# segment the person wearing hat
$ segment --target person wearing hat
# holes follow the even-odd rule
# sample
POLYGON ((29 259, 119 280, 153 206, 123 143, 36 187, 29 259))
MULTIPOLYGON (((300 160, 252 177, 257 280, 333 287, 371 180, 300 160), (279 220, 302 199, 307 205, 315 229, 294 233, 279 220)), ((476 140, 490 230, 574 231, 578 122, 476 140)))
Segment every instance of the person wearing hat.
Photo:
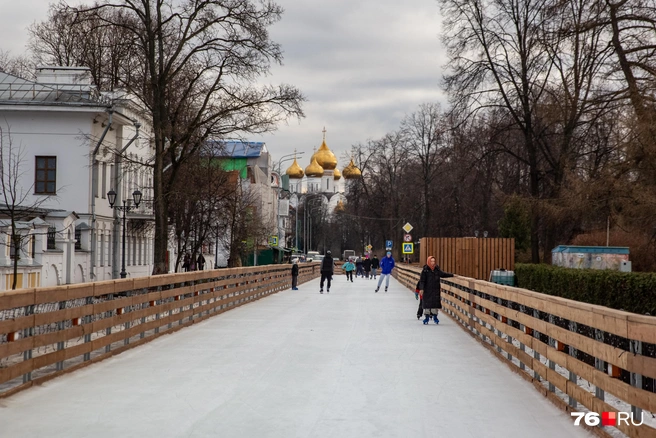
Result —
POLYGON ((320 293, 323 293, 324 281, 327 280, 327 288, 326 292, 329 293, 331 284, 332 276, 334 272, 334 261, 330 250, 328 250, 325 255, 323 259, 321 264, 321 268, 320 293))
POLYGON ((382 283, 383 279, 386 279, 385 288, 385 292, 387 292, 389 285, 389 280, 391 276, 392 270, 395 266, 395 262, 390 251, 387 251, 386 256, 382 258, 380 262, 381 274, 375 292, 378 292, 382 283))

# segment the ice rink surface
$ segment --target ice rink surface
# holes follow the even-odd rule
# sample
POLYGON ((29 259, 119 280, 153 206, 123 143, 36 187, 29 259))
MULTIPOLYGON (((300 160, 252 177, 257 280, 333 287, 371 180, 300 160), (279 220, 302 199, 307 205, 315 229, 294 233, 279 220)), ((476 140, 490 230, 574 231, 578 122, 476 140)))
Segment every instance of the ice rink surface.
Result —
POLYGON ((416 317, 415 295, 392 279, 389 292, 374 293, 375 281, 357 278, 353 284, 336 275, 330 294, 318 294, 318 279, 299 286, 300 291, 287 290, 238 308, 83 369, 0 401, 0 437, 281 437, 324 437, 347 438, 380 437, 500 437, 535 438, 592 437, 583 428, 574 426, 567 413, 556 408, 526 382, 510 370, 446 316, 440 314, 440 324, 423 325, 416 317))

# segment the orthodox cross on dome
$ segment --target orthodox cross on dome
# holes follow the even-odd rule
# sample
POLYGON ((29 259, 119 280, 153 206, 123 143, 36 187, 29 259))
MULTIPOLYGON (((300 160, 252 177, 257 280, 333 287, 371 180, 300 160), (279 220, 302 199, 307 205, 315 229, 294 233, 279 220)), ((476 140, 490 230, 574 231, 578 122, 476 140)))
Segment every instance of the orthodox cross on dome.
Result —
POLYGON ((326 135, 326 131, 327 133, 325 126, 324 127, 322 131, 323 135, 323 140, 325 143, 326 135))

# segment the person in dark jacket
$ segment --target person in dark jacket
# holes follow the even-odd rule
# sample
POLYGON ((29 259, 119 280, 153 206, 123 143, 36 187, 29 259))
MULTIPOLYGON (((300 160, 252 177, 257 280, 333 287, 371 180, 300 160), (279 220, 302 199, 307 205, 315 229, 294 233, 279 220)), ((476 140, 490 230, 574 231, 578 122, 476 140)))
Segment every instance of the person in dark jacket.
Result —
POLYGON ((355 264, 356 264, 356 279, 359 275, 360 276, 364 277, 363 262, 362 257, 358 257, 355 264))
POLYGON ((371 261, 368 256, 363 260, 362 265, 364 272, 366 278, 372 278, 370 277, 371 265, 372 265, 371 261))
POLYGON ((419 280, 416 286, 415 292, 415 296, 416 300, 419 300, 419 304, 416 316, 417 316, 417 319, 420 319, 423 314, 423 300, 419 298, 420 292, 420 285, 421 280, 419 280))
POLYGON ((297 263, 297 259, 296 259, 292 261, 291 276, 292 274, 292 290, 298 290, 297 283, 298 281, 299 267, 297 263))
POLYGON ((376 279, 377 275, 377 271, 380 267, 380 263, 379 260, 376 255, 373 255, 372 262, 372 266, 371 264, 372 269, 372 273, 373 279, 376 279))
POLYGON ((326 292, 329 293, 331 284, 332 276, 334 272, 334 261, 331 254, 331 251, 327 251, 323 259, 321 264, 321 268, 320 293, 324 293, 323 292, 324 281, 327 280, 327 288, 326 292))
POLYGON ((427 325, 432 316, 434 323, 439 325, 438 310, 442 308, 441 301, 441 278, 453 277, 453 274, 441 271, 434 256, 428 256, 427 262, 422 271, 417 289, 421 291, 420 294, 422 301, 425 319, 424 317, 423 323, 427 325))

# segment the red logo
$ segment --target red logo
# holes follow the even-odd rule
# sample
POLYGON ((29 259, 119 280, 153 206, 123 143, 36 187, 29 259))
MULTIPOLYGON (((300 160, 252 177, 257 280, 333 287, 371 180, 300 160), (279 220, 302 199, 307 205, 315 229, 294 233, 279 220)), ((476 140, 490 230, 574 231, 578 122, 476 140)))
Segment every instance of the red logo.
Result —
POLYGON ((616 416, 616 412, 602 412, 602 426, 616 426, 616 422, 617 418, 616 416))

